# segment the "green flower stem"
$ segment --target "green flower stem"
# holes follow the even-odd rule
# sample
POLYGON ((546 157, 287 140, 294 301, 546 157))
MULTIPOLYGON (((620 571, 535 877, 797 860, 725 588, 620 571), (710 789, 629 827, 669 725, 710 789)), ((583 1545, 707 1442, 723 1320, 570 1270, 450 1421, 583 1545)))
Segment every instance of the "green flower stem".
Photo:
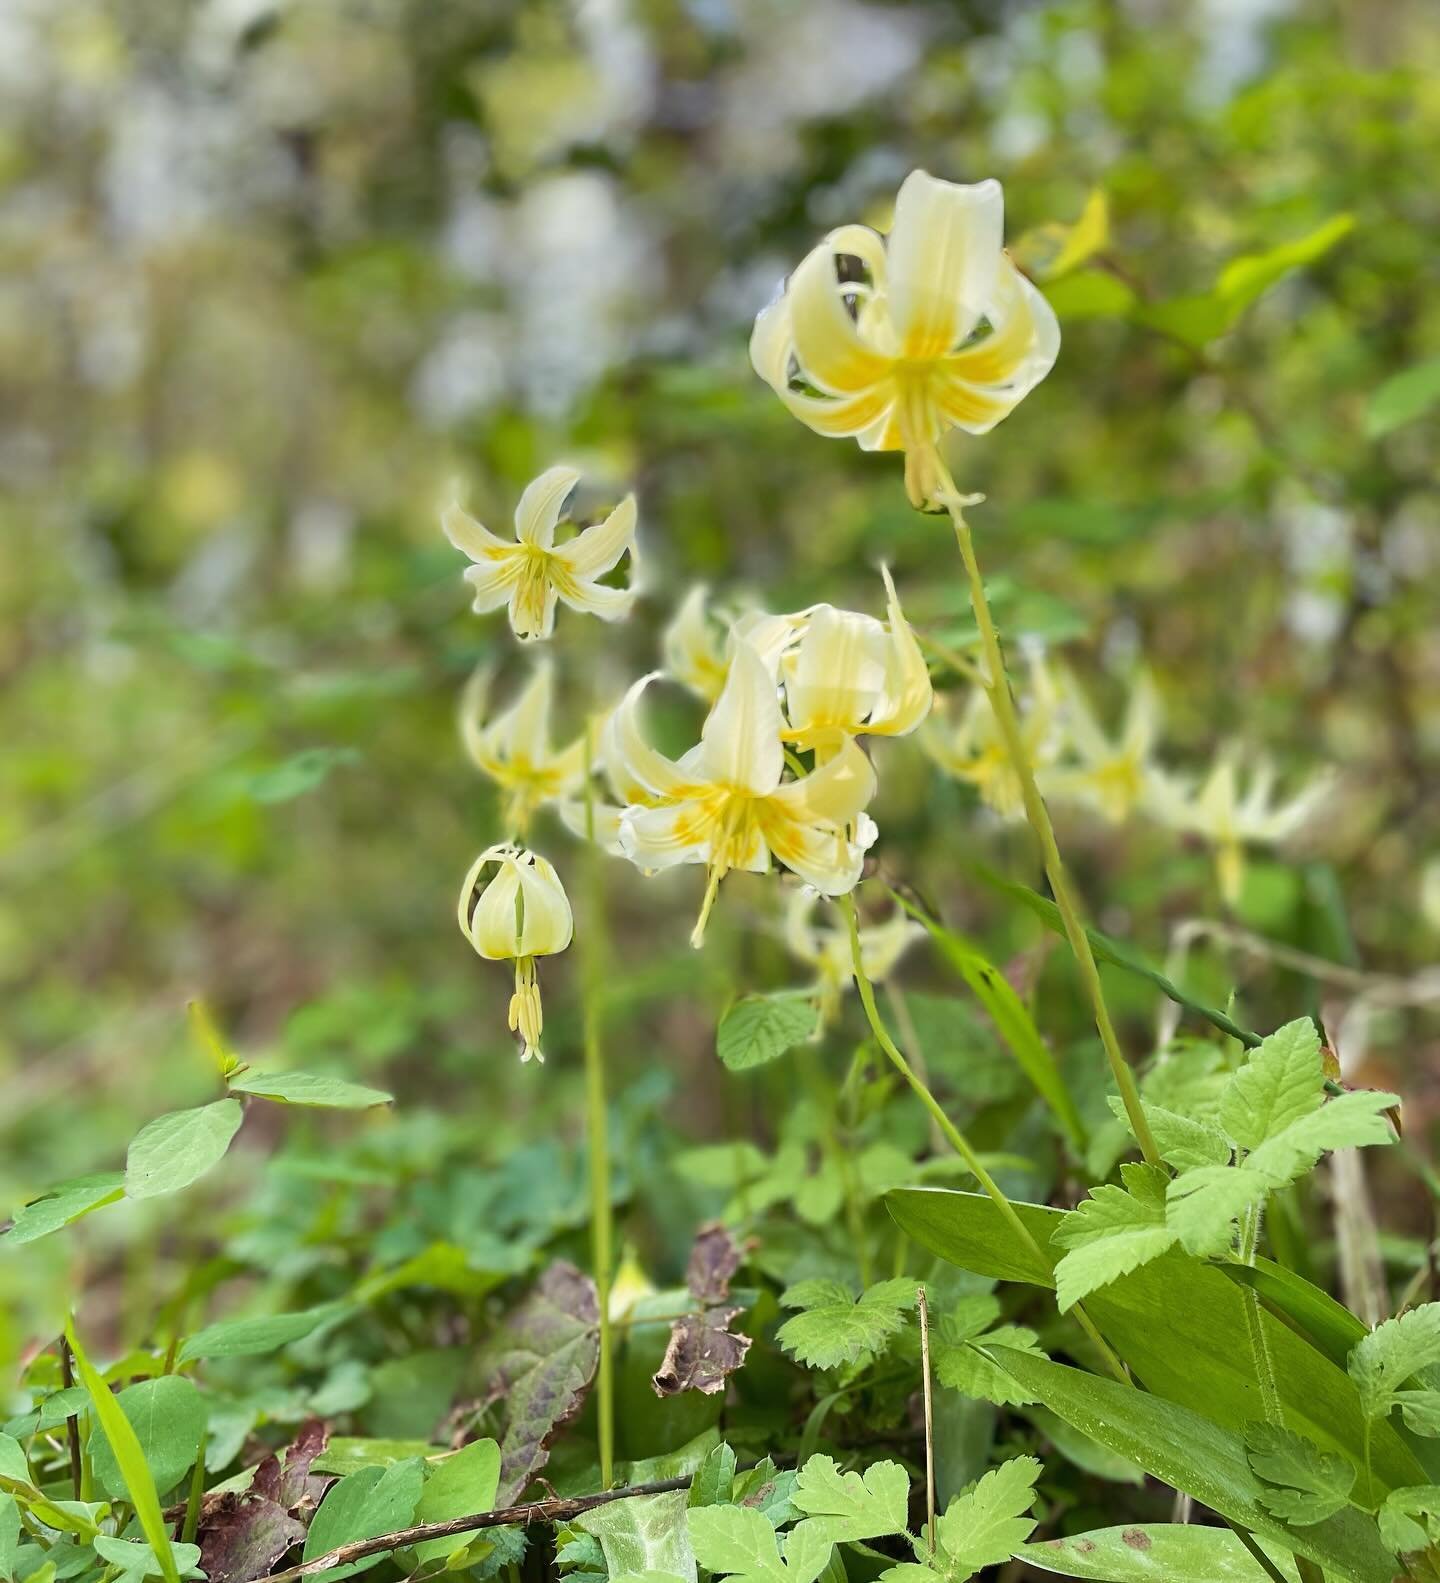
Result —
POLYGON ((1132 1129, 1147 1163, 1161 1165, 1160 1157, 1142 1107, 1135 1077, 1119 1046, 1075 892, 1061 858, 1054 830, 1024 743, 998 634, 995 628, 968 523, 963 516, 962 501, 945 466, 939 462, 944 502, 950 515, 969 584, 970 595, 988 671, 987 689, 1008 756, 1019 780, 1027 818, 1039 842, 1046 873, 1093 1012, 1095 1023, 1132 1129))
POLYGON ((584 928, 580 931, 584 1062, 591 1210, 592 1262, 599 1314, 597 1385, 598 1444, 601 1488, 610 1489, 614 1470, 614 1367, 610 1296, 614 1258, 602 1010, 605 979, 603 883, 595 834, 594 797, 587 735, 585 787, 586 848, 583 857, 584 928))
MULTIPOLYGON (((857 913, 852 893, 838 899, 846 920, 851 948, 853 974, 864 1011, 876 1041, 927 1110, 948 1143, 955 1150, 1010 1227, 1020 1244, 1029 1250, 1041 1270, 1048 1266, 1048 1259, 1010 1201, 986 1169, 973 1147, 951 1120, 892 1039, 880 1015, 872 985, 863 966, 857 913)), ((1071 1310, 1086 1335, 1097 1348, 1109 1369, 1122 1383, 1131 1383, 1123 1366, 1078 1302, 1071 1310)))

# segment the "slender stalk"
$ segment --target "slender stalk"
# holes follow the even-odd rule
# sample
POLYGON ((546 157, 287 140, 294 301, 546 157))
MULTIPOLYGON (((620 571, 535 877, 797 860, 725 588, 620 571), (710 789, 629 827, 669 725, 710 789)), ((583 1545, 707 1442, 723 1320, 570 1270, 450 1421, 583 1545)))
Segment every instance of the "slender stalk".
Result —
MULTIPOLYGON (((949 1145, 955 1150, 1020 1242, 1033 1256, 1038 1271, 1049 1270, 1049 1261, 1030 1231, 984 1165, 976 1151, 950 1119, 892 1039, 880 1015, 872 985, 864 969, 857 916, 853 895, 845 895, 838 900, 846 919, 851 945, 853 975, 866 1017, 876 1041, 932 1117, 949 1145)), ((1131 1383, 1122 1363, 1107 1344, 1079 1303, 1070 1310, 1115 1377, 1123 1383, 1131 1383)))
POLYGON ((203 1502, 206 1470, 205 1461, 208 1442, 208 1433, 202 1433, 200 1444, 193 1470, 180 1536, 182 1543, 194 1543, 203 1502))
MULTIPOLYGON (((84 1498, 84 1475, 79 1430, 78 1416, 72 1414, 66 1418, 66 1431, 69 1455, 69 1461, 74 1498, 78 1501, 84 1498)), ((62 1384, 67 1389, 75 1385, 71 1350, 67 1339, 62 1337, 59 1343, 59 1354, 62 1384)))
POLYGON ((923 1285, 917 1288, 917 1308, 920 1332, 925 1448, 927 1531, 928 1551, 932 1564, 936 1551, 936 1493, 929 1321, 927 1296, 923 1285))
POLYGON ((609 1296, 613 1269, 613 1234, 602 1013, 605 973, 603 954, 603 885, 595 836, 594 796, 587 734, 585 789, 585 819, 587 839, 583 862, 586 927, 581 932, 584 1064, 591 1209, 592 1261, 599 1313, 597 1384, 598 1446, 602 1487, 609 1489, 614 1475, 614 1358, 609 1296))
POLYGON ((1143 1111, 1134 1074, 1120 1049, 1076 894, 1062 860, 1051 821, 1025 747, 999 637, 995 628, 963 503, 943 462, 939 462, 944 502, 949 512, 966 574, 988 672, 987 690, 1008 756, 1020 782, 1026 815, 1040 845, 1045 869, 1092 1011, 1097 1029, 1134 1133, 1147 1163, 1160 1165, 1159 1154, 1143 1111))
POLYGON ((1227 1518, 1225 1521, 1245 1548, 1274 1583, 1285 1583, 1284 1574, 1261 1548, 1247 1529, 1227 1518))

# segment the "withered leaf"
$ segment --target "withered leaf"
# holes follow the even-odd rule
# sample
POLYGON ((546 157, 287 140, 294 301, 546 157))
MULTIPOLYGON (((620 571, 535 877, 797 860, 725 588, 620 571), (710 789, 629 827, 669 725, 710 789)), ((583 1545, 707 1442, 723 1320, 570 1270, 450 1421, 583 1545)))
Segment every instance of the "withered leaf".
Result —
POLYGON ((702 1228, 697 1234, 687 1266, 687 1286, 699 1304, 720 1304, 729 1296, 729 1284, 742 1262, 744 1249, 727 1228, 717 1223, 702 1228))
POLYGON ((496 1506, 512 1505, 548 1459, 552 1436, 579 1411, 597 1366, 599 1311, 594 1281, 566 1261, 556 1261, 507 1320, 487 1351, 490 1400, 505 1398, 509 1419, 501 1444, 501 1464, 496 1506))
POLYGON ((316 1419, 304 1424, 292 1445, 285 1450, 283 1463, 273 1453, 260 1463, 248 1490, 206 1498, 196 1535, 201 1548, 201 1564, 211 1583, 249 1583, 268 1574, 286 1552, 306 1537, 307 1521, 301 1520, 313 1512, 329 1479, 310 1475, 310 1465, 328 1444, 328 1428, 316 1419))
POLYGON ((687 1266, 687 1287, 701 1311, 674 1321, 663 1361, 651 1380, 657 1395, 665 1398, 692 1388, 708 1395, 722 1391, 727 1376, 742 1365, 752 1339, 728 1329, 743 1308, 726 1304, 730 1283, 742 1260, 745 1250, 726 1227, 715 1224, 701 1228, 696 1237, 687 1266))

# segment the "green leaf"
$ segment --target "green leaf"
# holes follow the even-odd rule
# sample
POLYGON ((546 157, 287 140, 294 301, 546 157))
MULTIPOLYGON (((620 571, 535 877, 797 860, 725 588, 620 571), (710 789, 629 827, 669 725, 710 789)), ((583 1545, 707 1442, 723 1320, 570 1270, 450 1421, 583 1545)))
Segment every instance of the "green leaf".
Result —
POLYGON ((119 1172, 107 1172, 70 1179, 57 1185, 19 1210, 8 1229, 0 1233, 0 1242, 9 1247, 28 1243, 73 1223, 94 1210, 116 1202, 124 1196, 124 1174, 119 1172))
POLYGON ((248 776, 245 781, 245 790, 253 801, 263 804, 276 804, 290 801, 319 787, 337 767, 360 763, 360 754, 351 747, 318 746, 304 750, 266 769, 248 776))
MULTIPOLYGON (((1221 1166, 1230 1164, 1233 1150, 1219 1129, 1160 1106, 1145 1103, 1142 1107, 1162 1160, 1181 1173, 1206 1166, 1221 1166)), ((1117 1113, 1124 1119, 1123 1105, 1118 1096, 1112 1096, 1117 1113)))
POLYGON ((1369 1419, 1384 1418, 1398 1405, 1404 1384, 1420 1371, 1440 1362, 1440 1303, 1427 1303, 1379 1325, 1356 1345, 1349 1358, 1348 1371, 1359 1393, 1362 1410, 1369 1419))
MULTIPOLYGON (((1110 1481, 1140 1486, 1144 1485, 1144 1472, 1128 1459, 1119 1455, 1071 1426, 1043 1407, 1027 1405, 1025 1415, 1063 1458, 1085 1473, 1110 1481)), ((1012 1388, 1020 1391, 1018 1384, 1012 1388)))
POLYGON ((1139 300, 1131 287, 1114 275, 1095 267, 1075 273, 1046 285, 1045 294, 1061 323, 1098 318, 1127 318, 1135 308, 1139 300))
POLYGON ((999 1280, 1016 1281, 1053 1288, 1056 1254, 1051 1248, 1051 1237, 1064 1212, 1016 1202, 1013 1206, 1039 1244, 1040 1258, 1016 1235, 987 1195, 933 1187, 894 1189, 884 1197, 887 1209, 900 1228, 927 1248, 961 1268, 999 1280))
POLYGON ((935 1525, 938 1547, 944 1562, 943 1575, 952 1583, 959 1583, 984 1567, 1004 1563, 1035 1529, 1035 1520, 1027 1515, 1036 1500, 1034 1485, 1042 1469, 1039 1460, 1023 1455, 1012 1459, 989 1471, 953 1499, 935 1525))
POLYGON ((152 1121, 132 1140, 126 1157, 125 1192, 131 1198, 156 1197, 183 1189, 211 1170, 223 1158, 244 1116, 239 1101, 227 1098, 199 1108, 166 1114, 152 1121))
POLYGON ((1235 1237, 1235 1219, 1263 1203, 1274 1183, 1261 1173, 1227 1166, 1210 1166, 1193 1170, 1170 1181, 1166 1194, 1166 1213, 1169 1226, 1190 1253, 1199 1256, 1223 1256, 1231 1251, 1235 1237))
POLYGON ((717 1052, 724 1065, 732 1071, 746 1070, 773 1061, 795 1045, 809 1039, 819 1026, 819 1013, 811 998, 784 991, 780 994, 747 996, 736 1002, 723 1015, 717 1033, 717 1052))
POLYGON ((687 1506, 691 1508, 708 1505, 727 1504, 732 1500, 737 1464, 737 1457, 732 1447, 723 1442, 710 1450, 692 1478, 687 1497, 687 1506))
POLYGON ((144 1534, 159 1560, 166 1583, 178 1583, 178 1568, 154 1483, 142 1448, 129 1419, 103 1380, 90 1363, 75 1334, 73 1322, 66 1325, 65 1333, 81 1383, 86 1387, 99 1428, 105 1434, 126 1481, 126 1490, 144 1534))
POLYGON ((1051 1237, 1054 1244, 1070 1249, 1055 1268, 1057 1300, 1062 1312, 1089 1294, 1163 1254, 1177 1242, 1178 1232, 1166 1222, 1165 1172, 1153 1167, 1138 1167, 1131 1170, 1126 1179, 1133 1192, 1111 1185, 1098 1187, 1062 1221, 1051 1237))
POLYGON ((1440 1542, 1440 1485, 1419 1485, 1397 1489, 1388 1495, 1378 1513, 1379 1530, 1382 1541, 1398 1554, 1405 1555, 1426 1549, 1440 1542))
POLYGON ((1281 1027, 1263 1040, 1232 1078, 1221 1099, 1220 1122, 1233 1141, 1251 1151, 1297 1120, 1322 1106, 1324 1077, 1318 1034, 1313 1021, 1304 1017, 1281 1027))
POLYGON ((1274 1514, 1302 1527, 1325 1520, 1345 1506, 1356 1481, 1356 1468, 1341 1455, 1324 1452, 1309 1439, 1279 1425, 1256 1421, 1246 1425, 1245 1437, 1251 1469, 1270 1487, 1261 1496, 1262 1503, 1274 1514))
MULTIPOLYGON (((466 1445, 452 1455, 436 1462, 428 1471, 415 1513, 415 1523, 439 1522, 492 1510, 498 1486, 500 1455, 498 1443, 492 1439, 482 1439, 466 1445)), ((475 1540, 475 1534, 460 1534, 449 1537, 427 1541, 415 1547, 414 1554, 421 1565, 461 1555, 475 1540)))
POLYGON ((1256 1148, 1245 1160, 1245 1168, 1268 1175, 1273 1185, 1282 1185, 1299 1177, 1312 1168, 1324 1152, 1343 1148, 1391 1144, 1397 1137, 1386 1113, 1401 1103, 1397 1095, 1385 1091, 1350 1091, 1326 1102, 1322 1107, 1296 1120, 1256 1148))
POLYGON ((902 907, 926 929, 987 1012, 1017 1064, 1056 1117, 1073 1148, 1082 1155, 1087 1145, 1086 1129, 1052 1055, 1023 1001, 1004 975, 969 940, 931 918, 900 893, 891 892, 902 907))
POLYGON ((901 1464, 888 1461, 873 1464, 863 1472, 841 1472, 831 1457, 818 1455, 810 1457, 800 1470, 790 1499, 808 1520, 804 1525, 831 1542, 845 1542, 879 1537, 906 1531, 910 1478, 901 1464))
POLYGON ((310 1107, 353 1109, 373 1108, 393 1103, 393 1096, 386 1092, 341 1079, 302 1071, 263 1073, 248 1069, 240 1075, 231 1078, 228 1086, 232 1092, 251 1094, 275 1102, 310 1107))
POLYGON ((1422 416, 1440 402, 1440 357, 1422 363, 1389 377, 1373 394, 1368 404, 1365 419, 1366 434, 1371 438, 1380 438, 1422 416))
MULTIPOLYGON (((1154 1524, 1108 1528, 1021 1546, 1016 1556, 1037 1570, 1100 1583, 1267 1583, 1267 1574, 1234 1533, 1228 1529, 1190 1524, 1154 1524)), ((1262 1546, 1288 1583, 1298 1583, 1298 1571, 1288 1550, 1271 1542, 1262 1546)))
POLYGON ((264 1355, 277 1350, 308 1335, 324 1322, 347 1310, 344 1302, 333 1302, 296 1312, 218 1322, 202 1329, 185 1340, 177 1357, 181 1364, 207 1359, 264 1355))
POLYGON ((1234 1282, 1253 1288, 1266 1304, 1278 1310, 1334 1363, 1343 1369, 1353 1346, 1369 1332, 1363 1322, 1328 1293, 1287 1269, 1263 1258, 1258 1258, 1253 1266, 1226 1263, 1218 1266, 1221 1273, 1234 1282))
POLYGON ((687 1515, 688 1532, 696 1561, 712 1573, 727 1574, 738 1583, 814 1583, 828 1563, 832 1545, 812 1533, 800 1541, 798 1529, 788 1537, 783 1556, 775 1528, 761 1512, 751 1507, 713 1506, 691 1509, 687 1515))
MULTIPOLYGON (((324 1496, 306 1536, 303 1559, 308 1562, 342 1545, 380 1536, 411 1524, 422 1489, 425 1464, 417 1456, 385 1468, 367 1467, 340 1479, 324 1496)), ((387 1559, 381 1553, 342 1566, 330 1568, 316 1575, 319 1580, 335 1580, 363 1571, 387 1559)))
POLYGON ((997 1360, 1059 1417, 1143 1467, 1148 1473, 1258 1534, 1316 1562, 1335 1583, 1390 1583, 1394 1564, 1379 1544, 1372 1520, 1365 1514, 1350 1507, 1318 1524, 1299 1528, 1272 1514, 1263 1503, 1264 1488, 1250 1468, 1241 1438, 1188 1409, 1146 1392, 1022 1353, 997 1351, 997 1360))
MULTIPOLYGON (((166 1375, 129 1386, 111 1398, 127 1419, 158 1491, 162 1493, 172 1490, 195 1463, 208 1422, 208 1405, 191 1379, 176 1375, 166 1375)), ((130 1483, 128 1472, 118 1458, 107 1427, 103 1425, 89 1441, 94 1480, 101 1491, 113 1498, 125 1497, 130 1483)))
POLYGON ((1346 213, 1334 216, 1303 236, 1256 254, 1244 255, 1233 260, 1223 269, 1218 281, 1218 291, 1230 311, 1232 320, 1273 285, 1290 273, 1321 258, 1352 230, 1355 222, 1353 215, 1346 213))
POLYGON ((311 1471, 318 1473, 328 1473, 344 1477, 368 1468, 384 1469, 412 1458, 437 1459, 448 1454, 449 1448, 417 1440, 380 1438, 335 1437, 311 1463, 311 1471))
POLYGON ((687 1524, 686 1491, 682 1490, 615 1502, 588 1512, 575 1519, 575 1526, 599 1539, 610 1579, 659 1575, 689 1583, 696 1583, 696 1558, 687 1524))
POLYGON ((781 1306, 803 1310, 780 1326, 775 1336, 785 1350, 809 1368, 826 1369, 854 1362, 865 1353, 878 1351, 903 1326, 905 1313, 916 1305, 917 1282, 906 1278, 877 1283, 855 1300, 849 1289, 837 1281, 809 1280, 787 1289, 780 1298, 781 1306))
POLYGON ((1000 1307, 993 1295, 980 1294, 963 1299, 953 1309, 941 1315, 932 1337, 932 1357, 935 1377, 940 1383, 974 1399, 988 1401, 996 1405, 1021 1405, 1025 1399, 1012 1380, 979 1347, 994 1344, 1039 1352, 1036 1333, 1026 1327, 1012 1324, 996 1325, 1000 1307))
MULTIPOLYGON (((149 1544, 142 1541, 117 1538, 99 1534, 90 1541, 95 1553, 105 1561, 120 1568, 121 1579, 164 1576, 163 1564, 149 1544)), ((171 1547, 175 1562, 183 1577, 199 1576, 200 1549, 197 1545, 172 1542, 171 1547)))

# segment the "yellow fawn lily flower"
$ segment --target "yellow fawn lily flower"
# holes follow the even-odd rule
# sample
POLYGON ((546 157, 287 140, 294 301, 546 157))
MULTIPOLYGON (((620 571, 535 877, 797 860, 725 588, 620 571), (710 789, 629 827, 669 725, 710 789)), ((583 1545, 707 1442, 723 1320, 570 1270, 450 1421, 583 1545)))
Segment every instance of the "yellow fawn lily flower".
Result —
POLYGON ((792 615, 774 615, 761 611, 745 611, 730 620, 716 619, 709 610, 707 588, 702 583, 691 588, 662 637, 662 657, 666 675, 713 704, 723 691, 737 639, 749 643, 773 669, 782 651, 805 626, 808 611, 792 615))
MULTIPOLYGON (((822 1027, 831 1021, 838 1010, 842 994, 853 986, 853 960, 848 927, 833 924, 819 925, 813 919, 819 896, 807 887, 793 891, 785 914, 784 939, 792 954, 816 970, 815 993, 822 1027)), ((859 928, 861 960, 866 975, 873 984, 887 979, 908 947, 926 934, 923 927, 911 921, 898 905, 889 920, 859 928)))
POLYGON ((1151 776, 1146 811, 1173 829, 1198 835, 1214 847, 1219 887, 1226 902, 1233 906, 1240 898, 1245 872, 1246 846, 1280 844, 1299 832, 1331 793, 1329 777, 1317 778, 1288 801, 1273 801, 1276 776, 1273 765, 1263 759, 1250 768, 1244 790, 1237 749, 1223 749, 1199 790, 1194 792, 1184 780, 1158 773, 1151 776))
POLYGON ((506 794, 504 817, 508 831, 519 838, 527 832, 532 814, 545 804, 565 798, 583 787, 587 754, 585 734, 558 751, 551 748, 551 717, 554 683, 553 667, 548 657, 536 663, 529 680, 509 709, 487 724, 483 720, 492 674, 488 667, 478 668, 465 687, 459 712, 462 741, 474 764, 506 794))
POLYGON ((553 467, 538 477, 523 492, 514 515, 516 538, 513 544, 494 535, 454 503, 442 515, 442 528, 452 544, 475 563, 464 574, 474 590, 473 610, 483 614, 507 604, 512 631, 523 641, 551 637, 557 601, 612 622, 628 615, 636 594, 633 577, 636 560, 636 502, 628 495, 603 522, 587 527, 559 546, 553 543, 562 508, 581 475, 571 467, 553 467), (629 552, 633 579, 628 588, 609 587, 598 582, 629 552))
POLYGON ((814 749, 822 760, 830 756, 846 736, 861 734, 899 736, 913 732, 930 712, 933 696, 928 669, 916 638, 904 616, 888 568, 881 568, 887 595, 887 624, 869 616, 822 605, 811 610, 803 636, 782 662, 788 723, 785 738, 803 750, 814 749))
POLYGON ((858 224, 833 230, 797 267, 782 294, 757 317, 750 347, 753 366, 798 418, 823 436, 854 437, 864 450, 905 451, 907 493, 917 507, 931 506, 939 490, 936 443, 953 426, 978 435, 994 427, 1050 371, 1061 339, 1055 315, 1046 300, 1003 251, 1003 192, 997 181, 955 185, 916 170, 901 185, 888 238, 858 224))
MULTIPOLYGON (((940 712, 923 734, 922 743, 934 761, 951 776, 974 785, 983 801, 1006 819, 1018 818, 1024 811, 1022 787, 1004 743, 988 693, 983 686, 975 686, 956 720, 940 712)), ((1021 701, 1021 733, 1029 760, 1041 774, 1057 762, 1064 744, 1059 729, 1059 701, 1055 684, 1042 658, 1031 657, 1031 694, 1021 701)))
POLYGON ((544 1020, 533 960, 538 956, 559 953, 569 946, 574 929, 570 903, 553 866, 538 854, 501 843, 480 854, 467 874, 459 899, 458 920, 462 932, 482 959, 515 961, 515 989, 509 1005, 508 1026, 522 1038, 522 1061, 545 1059, 539 1045, 544 1020), (493 863, 497 868, 476 899, 475 892, 485 868, 493 863))
POLYGON ((1113 738, 1103 730, 1083 690, 1068 670, 1060 670, 1060 695, 1068 762, 1049 771, 1040 781, 1046 795, 1072 799, 1093 809, 1112 823, 1120 823, 1143 803, 1152 774, 1161 718, 1158 692, 1150 678, 1142 673, 1133 683, 1118 737, 1113 738))
POLYGON ((700 743, 676 763, 648 744, 636 718, 641 697, 653 676, 642 678, 628 693, 615 716, 615 739, 622 772, 645 789, 648 802, 626 806, 619 825, 623 852, 640 868, 653 871, 684 863, 704 863, 708 870, 707 889, 691 943, 699 946, 721 879, 732 869, 767 873, 774 858, 824 894, 847 893, 857 882, 874 826, 860 818, 876 787, 867 756, 848 738, 831 760, 801 779, 784 780, 786 763, 781 738, 783 727, 774 673, 750 644, 738 640, 724 689, 702 728, 700 743))

